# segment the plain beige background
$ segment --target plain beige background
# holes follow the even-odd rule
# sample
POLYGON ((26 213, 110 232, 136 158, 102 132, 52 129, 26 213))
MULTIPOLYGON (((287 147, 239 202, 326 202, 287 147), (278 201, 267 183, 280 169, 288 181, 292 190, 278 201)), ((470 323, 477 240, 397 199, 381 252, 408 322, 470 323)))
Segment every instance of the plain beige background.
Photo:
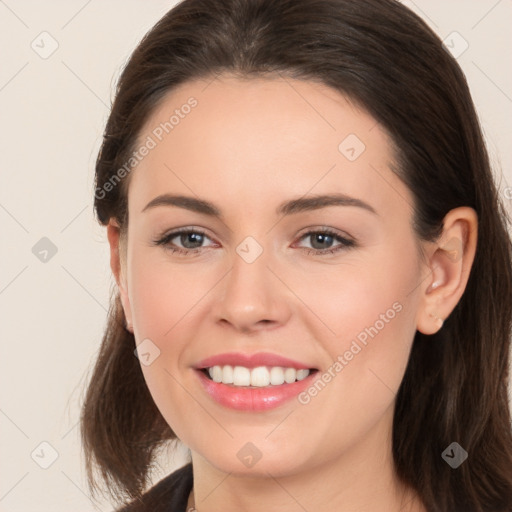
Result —
MULTIPOLYGON (((94 164, 119 71, 142 36, 175 2, 159 0, 67 0, 43 2, 32 0, 0 0, 0 39, 2 47, 0 73, 0 146, 1 150, 0 225, 2 243, 0 251, 0 331, 3 353, 1 360, 0 430, 1 434, 0 512, 112 511, 108 503, 93 504, 87 495, 77 423, 84 383, 101 340, 112 282, 105 231, 95 221, 92 212, 94 164)), ((512 149, 512 72, 509 64, 512 5, 508 0, 417 0, 405 2, 452 46, 467 77, 477 107, 508 210, 512 210, 512 149)), ((160 470, 153 476, 155 481, 183 462, 183 447, 176 457, 162 457, 160 470)))

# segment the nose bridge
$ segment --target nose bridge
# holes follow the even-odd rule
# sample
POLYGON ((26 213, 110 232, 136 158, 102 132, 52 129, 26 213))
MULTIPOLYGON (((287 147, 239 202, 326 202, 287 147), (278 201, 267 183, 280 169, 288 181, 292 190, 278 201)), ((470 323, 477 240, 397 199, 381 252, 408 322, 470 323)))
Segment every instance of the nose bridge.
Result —
POLYGON ((272 323, 279 323, 285 321, 287 314, 287 302, 283 295, 282 285, 271 270, 273 259, 269 248, 263 248, 263 242, 258 242, 253 236, 247 236, 235 249, 231 271, 227 274, 222 296, 219 302, 219 318, 245 331, 272 323))

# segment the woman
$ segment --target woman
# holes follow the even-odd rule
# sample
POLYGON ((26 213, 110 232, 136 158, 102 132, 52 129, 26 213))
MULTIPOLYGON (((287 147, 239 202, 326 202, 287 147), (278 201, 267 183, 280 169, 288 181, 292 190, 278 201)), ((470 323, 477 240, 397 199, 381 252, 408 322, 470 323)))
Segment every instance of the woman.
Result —
POLYGON ((415 14, 393 0, 185 0, 169 11, 143 39, 122 73, 96 165, 95 209, 100 222, 107 227, 112 269, 117 285, 102 346, 83 404, 82 434, 91 489, 95 490, 94 463, 124 511, 312 510, 353 511, 504 511, 512 509, 512 440, 507 389, 510 340, 512 261, 505 210, 497 195, 477 117, 463 73, 437 37, 415 14), (190 449, 190 462, 148 490, 149 474, 158 449, 177 437, 190 449))

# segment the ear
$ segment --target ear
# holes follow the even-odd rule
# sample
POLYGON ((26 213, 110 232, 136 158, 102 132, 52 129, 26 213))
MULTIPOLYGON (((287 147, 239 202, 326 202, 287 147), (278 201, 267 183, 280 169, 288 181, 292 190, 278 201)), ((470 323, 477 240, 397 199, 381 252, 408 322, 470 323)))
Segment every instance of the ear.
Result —
POLYGON ((470 272, 475 256, 477 241, 478 219, 475 210, 469 207, 460 207, 452 210, 446 215, 443 221, 443 231, 439 239, 428 252, 428 266, 427 270, 428 278, 423 281, 421 289, 421 297, 417 315, 417 330, 428 335, 433 334, 441 328, 445 319, 449 316, 461 298, 466 287, 470 272))
POLYGON ((132 312, 127 289, 127 285, 125 276, 126 272, 126 264, 123 253, 124 249, 120 235, 120 229, 119 225, 115 219, 111 218, 107 226, 107 235, 110 247, 110 266, 116 281, 118 287, 126 321, 126 329, 133 333, 132 312))

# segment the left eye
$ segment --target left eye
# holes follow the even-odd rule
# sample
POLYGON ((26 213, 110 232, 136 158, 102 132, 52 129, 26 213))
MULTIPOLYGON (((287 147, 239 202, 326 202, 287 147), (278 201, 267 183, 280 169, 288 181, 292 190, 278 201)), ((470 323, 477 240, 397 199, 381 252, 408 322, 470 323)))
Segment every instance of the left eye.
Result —
POLYGON ((341 236, 333 231, 327 230, 320 231, 310 231, 302 236, 300 240, 309 238, 311 241, 312 249, 306 248, 306 252, 319 254, 332 253, 351 247, 355 246, 355 242, 352 240, 341 236), (331 245, 336 239, 340 244, 332 249, 331 245), (329 247, 325 247, 325 245, 329 245, 329 247))
MULTIPOLYGON (((154 245, 160 245, 174 253, 190 254, 199 252, 205 239, 211 240, 204 232, 196 230, 182 230, 172 232, 165 235, 161 238, 154 241, 154 245), (176 245, 173 240, 178 238, 181 247, 176 245)), ((323 229, 325 230, 310 231, 302 235, 299 240, 307 239, 309 237, 312 242, 312 248, 300 247, 310 254, 322 254, 333 253, 356 245, 355 241, 344 237, 332 231, 323 229), (340 243, 332 249, 331 245, 335 240, 340 243)))

